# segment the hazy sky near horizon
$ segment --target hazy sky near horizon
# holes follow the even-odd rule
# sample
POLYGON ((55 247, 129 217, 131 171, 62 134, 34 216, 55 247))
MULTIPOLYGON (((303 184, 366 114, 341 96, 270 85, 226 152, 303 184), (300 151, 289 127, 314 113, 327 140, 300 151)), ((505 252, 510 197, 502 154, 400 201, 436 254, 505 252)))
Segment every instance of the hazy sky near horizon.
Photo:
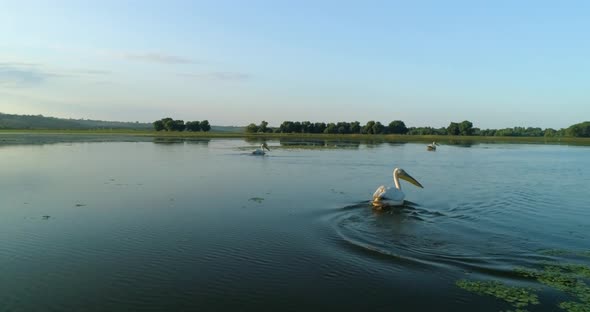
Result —
POLYGON ((0 1, 0 112, 125 121, 151 121, 165 117, 188 120, 208 119, 214 125, 243 125, 264 120, 275 126, 286 120, 335 121, 404 120, 408 126, 446 126, 451 121, 471 120, 477 128, 532 126, 560 128, 590 119, 590 1, 419 1, 105 1, 0 1))

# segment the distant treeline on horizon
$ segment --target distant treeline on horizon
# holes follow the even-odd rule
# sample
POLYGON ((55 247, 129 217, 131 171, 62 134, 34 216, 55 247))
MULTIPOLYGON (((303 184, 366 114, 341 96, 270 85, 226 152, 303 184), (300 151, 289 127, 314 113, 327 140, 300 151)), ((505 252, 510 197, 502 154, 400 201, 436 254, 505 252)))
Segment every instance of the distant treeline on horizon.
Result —
POLYGON ((386 126, 377 121, 370 121, 362 126, 359 121, 330 123, 303 121, 285 121, 278 127, 269 127, 268 122, 264 121, 257 125, 252 123, 246 127, 222 126, 210 125, 208 120, 186 122, 169 118, 164 118, 152 123, 134 122, 106 121, 97 120, 48 117, 41 115, 21 115, 0 113, 0 129, 27 130, 87 130, 102 129, 113 130, 117 129, 147 131, 151 130, 164 131, 208 131, 232 133, 244 132, 249 134, 264 133, 307 133, 330 134, 388 134, 411 135, 455 135, 488 136, 537 137, 590 137, 590 121, 579 123, 566 128, 559 129, 532 127, 518 127, 498 129, 480 129, 474 126, 471 121, 451 122, 448 127, 435 128, 431 127, 407 127, 402 120, 394 120, 386 126))
POLYGON ((49 117, 41 115, 21 115, 0 113, 0 129, 13 129, 20 130, 24 129, 35 130, 40 129, 63 130, 79 130, 102 129, 119 129, 142 130, 151 130, 152 126, 150 123, 130 122, 108 121, 81 119, 63 118, 49 117))
POLYGON ((313 123, 308 121, 299 122, 285 121, 278 127, 268 127, 268 122, 263 121, 258 125, 251 123, 246 128, 246 133, 312 133, 335 134, 389 134, 412 135, 452 135, 475 136, 483 136, 548 137, 564 136, 581 137, 590 137, 590 122, 585 122, 573 125, 567 128, 557 130, 550 128, 543 129, 536 127, 518 127, 498 129, 481 129, 473 126, 472 122, 466 120, 461 122, 450 122, 448 127, 435 128, 431 127, 407 127, 403 121, 399 120, 394 120, 386 126, 377 121, 369 121, 365 125, 361 125, 359 121, 349 122, 341 122, 333 123, 317 122, 313 123))

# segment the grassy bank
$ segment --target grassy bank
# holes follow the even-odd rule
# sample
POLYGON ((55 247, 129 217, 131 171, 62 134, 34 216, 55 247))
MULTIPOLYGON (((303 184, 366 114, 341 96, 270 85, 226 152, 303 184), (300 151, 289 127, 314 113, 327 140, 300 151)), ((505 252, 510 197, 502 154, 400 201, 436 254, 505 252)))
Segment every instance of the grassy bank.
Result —
POLYGON ((590 138, 560 137, 518 137, 474 136, 421 135, 396 135, 392 134, 384 135, 340 134, 284 134, 280 133, 252 134, 233 132, 162 132, 135 130, 0 130, 0 135, 77 135, 100 136, 128 136, 166 138, 234 138, 257 139, 286 139, 303 140, 308 139, 370 141, 397 142, 430 142, 434 141, 449 144, 474 143, 524 143, 590 145, 590 138))

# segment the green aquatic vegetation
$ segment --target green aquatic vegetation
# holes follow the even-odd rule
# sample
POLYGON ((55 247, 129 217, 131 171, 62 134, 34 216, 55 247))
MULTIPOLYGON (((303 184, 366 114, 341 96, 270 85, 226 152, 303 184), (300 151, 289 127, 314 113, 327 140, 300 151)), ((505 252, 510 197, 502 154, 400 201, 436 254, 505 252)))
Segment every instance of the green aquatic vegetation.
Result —
POLYGON ((517 309, 512 311, 527 311, 522 309, 530 304, 534 305, 539 303, 538 296, 526 288, 509 286, 497 281, 480 281, 460 280, 455 283, 462 289, 482 295, 489 295, 505 301, 517 309))
POLYGON ((249 199, 249 201, 253 201, 259 203, 263 203, 261 202, 265 199, 264 198, 258 197, 253 197, 249 199))
POLYGON ((522 276, 538 280, 542 284, 549 286, 562 291, 567 291, 576 286, 577 280, 575 277, 565 273, 558 267, 554 265, 546 265, 543 270, 536 270, 524 268, 515 269, 516 272, 522 276))
POLYGON ((572 273, 578 276, 590 279, 590 267, 584 265, 576 264, 568 264, 564 266, 564 267, 572 273))
POLYGON ((571 302, 563 302, 559 304, 560 308, 569 312, 590 312, 590 305, 582 303, 577 302, 573 302, 569 301, 571 302))
MULTIPOLYGON (((534 269, 521 267, 513 269, 518 275, 535 280, 542 284, 563 292, 568 294, 578 301, 568 301, 560 303, 559 307, 568 312, 590 312, 590 287, 585 281, 590 278, 590 267, 582 264, 543 262, 540 269, 534 269)), ((516 309, 509 311, 516 312, 522 312, 530 304, 538 304, 539 302, 537 295, 529 289, 508 286, 497 281, 477 281, 459 280, 456 285, 466 290, 483 295, 489 295, 505 301, 511 304, 516 309)), ((560 251, 560 255, 567 255, 573 253, 560 251)))
POLYGON ((542 270, 536 270, 524 268, 519 268, 514 270, 522 276, 535 279, 543 284, 571 295, 577 298, 581 302, 562 302, 560 305, 561 308, 569 312, 590 311, 590 288, 583 279, 590 279, 590 267, 584 265, 578 264, 545 263, 542 270))

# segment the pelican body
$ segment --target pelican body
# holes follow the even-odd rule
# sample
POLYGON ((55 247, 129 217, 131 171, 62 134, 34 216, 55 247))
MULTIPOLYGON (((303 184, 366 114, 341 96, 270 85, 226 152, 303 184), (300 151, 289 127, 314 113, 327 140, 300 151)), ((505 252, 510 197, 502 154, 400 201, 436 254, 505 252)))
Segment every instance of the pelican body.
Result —
POLYGON ((265 149, 269 151, 270 151, 266 143, 262 143, 259 148, 252 152, 253 155, 265 155, 265 149))
POLYGON ((432 144, 427 145, 427 150, 431 151, 435 151, 437 146, 439 145, 438 143, 434 142, 432 142, 432 144))
POLYGON ((408 174, 402 169, 396 167, 393 171, 393 178, 394 186, 385 187, 384 185, 378 187, 373 196, 372 202, 373 206, 379 208, 391 206, 399 206, 403 205, 404 201, 405 195, 401 189, 401 187, 399 179, 402 179, 411 183, 421 188, 424 188, 420 183, 408 174))

